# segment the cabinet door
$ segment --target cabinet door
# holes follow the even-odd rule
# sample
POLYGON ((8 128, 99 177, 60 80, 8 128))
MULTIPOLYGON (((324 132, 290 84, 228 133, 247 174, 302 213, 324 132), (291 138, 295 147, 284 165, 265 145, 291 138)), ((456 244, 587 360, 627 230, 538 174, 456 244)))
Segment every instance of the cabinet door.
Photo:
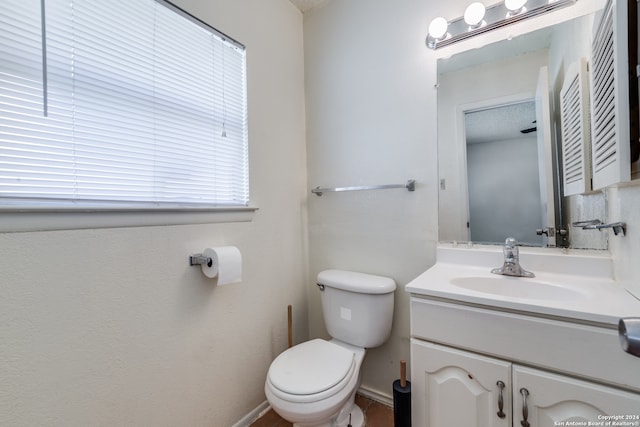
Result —
POLYGON ((531 427, 549 427, 565 425, 570 425, 569 421, 582 422, 586 425, 599 425, 587 423, 604 422, 600 425, 606 425, 606 416, 622 416, 616 421, 628 421, 635 425, 640 421, 640 395, 592 383, 529 368, 513 365, 513 377, 514 425, 520 425, 524 418, 524 404, 523 389, 529 393, 526 399, 527 411, 527 420, 531 427))
POLYGON ((511 385, 510 363, 413 339, 411 343, 412 377, 412 408, 413 416, 412 425, 418 427, 448 427, 452 426, 479 427, 510 427, 512 418, 510 393, 511 385), (502 412, 499 416, 499 401, 502 401, 502 412), (503 390, 498 384, 499 380, 504 386, 503 390))

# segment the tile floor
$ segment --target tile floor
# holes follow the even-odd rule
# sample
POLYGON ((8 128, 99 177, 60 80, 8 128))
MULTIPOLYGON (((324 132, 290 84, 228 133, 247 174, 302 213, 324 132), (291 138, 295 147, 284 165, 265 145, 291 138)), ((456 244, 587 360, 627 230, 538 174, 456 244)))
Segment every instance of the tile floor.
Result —
MULTIPOLYGON (((394 423, 393 408, 358 394, 356 396, 356 403, 363 411, 365 415, 365 427, 393 427, 394 423)), ((271 409, 260 418, 253 423, 250 427, 292 427, 292 424, 284 420, 271 409)))

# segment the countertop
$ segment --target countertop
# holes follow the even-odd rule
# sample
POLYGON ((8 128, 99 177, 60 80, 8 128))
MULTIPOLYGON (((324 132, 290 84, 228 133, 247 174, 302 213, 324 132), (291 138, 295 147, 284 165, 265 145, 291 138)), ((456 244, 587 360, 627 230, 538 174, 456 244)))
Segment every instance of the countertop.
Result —
POLYGON ((640 317, 640 301, 612 279, 612 263, 607 254, 584 251, 573 252, 524 248, 520 248, 520 265, 535 274, 534 278, 511 277, 492 274, 491 269, 503 265, 502 246, 465 247, 439 246, 437 250, 437 261, 435 265, 407 284, 405 290, 414 296, 438 298, 471 304, 568 319, 617 327, 619 319, 623 317, 640 317), (507 292, 499 295, 470 289, 453 284, 460 281, 484 280, 486 278, 506 287, 507 292), (558 295, 551 294, 536 298, 536 292, 532 289, 531 295, 527 295, 527 286, 548 288, 559 287, 558 295), (518 287, 516 292, 508 292, 511 286, 518 287))

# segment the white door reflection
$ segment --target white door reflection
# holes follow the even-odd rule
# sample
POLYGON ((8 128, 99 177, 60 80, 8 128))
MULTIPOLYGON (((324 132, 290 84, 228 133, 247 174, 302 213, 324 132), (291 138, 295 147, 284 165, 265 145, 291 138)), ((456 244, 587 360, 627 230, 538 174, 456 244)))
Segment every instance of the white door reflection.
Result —
POLYGON ((536 234, 536 230, 542 228, 541 195, 539 172, 536 109, 535 100, 522 102, 465 112, 465 125, 467 166, 469 239, 474 242, 497 243, 504 241, 507 233, 523 244, 540 246, 544 244, 543 237, 536 234))

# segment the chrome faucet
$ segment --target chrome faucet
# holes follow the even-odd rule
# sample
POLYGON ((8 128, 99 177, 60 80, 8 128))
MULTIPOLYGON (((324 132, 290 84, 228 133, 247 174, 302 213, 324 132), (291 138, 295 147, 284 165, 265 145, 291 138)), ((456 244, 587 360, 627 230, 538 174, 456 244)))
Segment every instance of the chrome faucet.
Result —
POLYGON ((520 266, 519 261, 519 252, 516 239, 509 236, 505 241, 503 249, 504 257, 504 265, 500 268, 495 268, 491 270, 491 273, 510 276, 521 277, 534 277, 535 275, 531 272, 527 271, 520 266))

